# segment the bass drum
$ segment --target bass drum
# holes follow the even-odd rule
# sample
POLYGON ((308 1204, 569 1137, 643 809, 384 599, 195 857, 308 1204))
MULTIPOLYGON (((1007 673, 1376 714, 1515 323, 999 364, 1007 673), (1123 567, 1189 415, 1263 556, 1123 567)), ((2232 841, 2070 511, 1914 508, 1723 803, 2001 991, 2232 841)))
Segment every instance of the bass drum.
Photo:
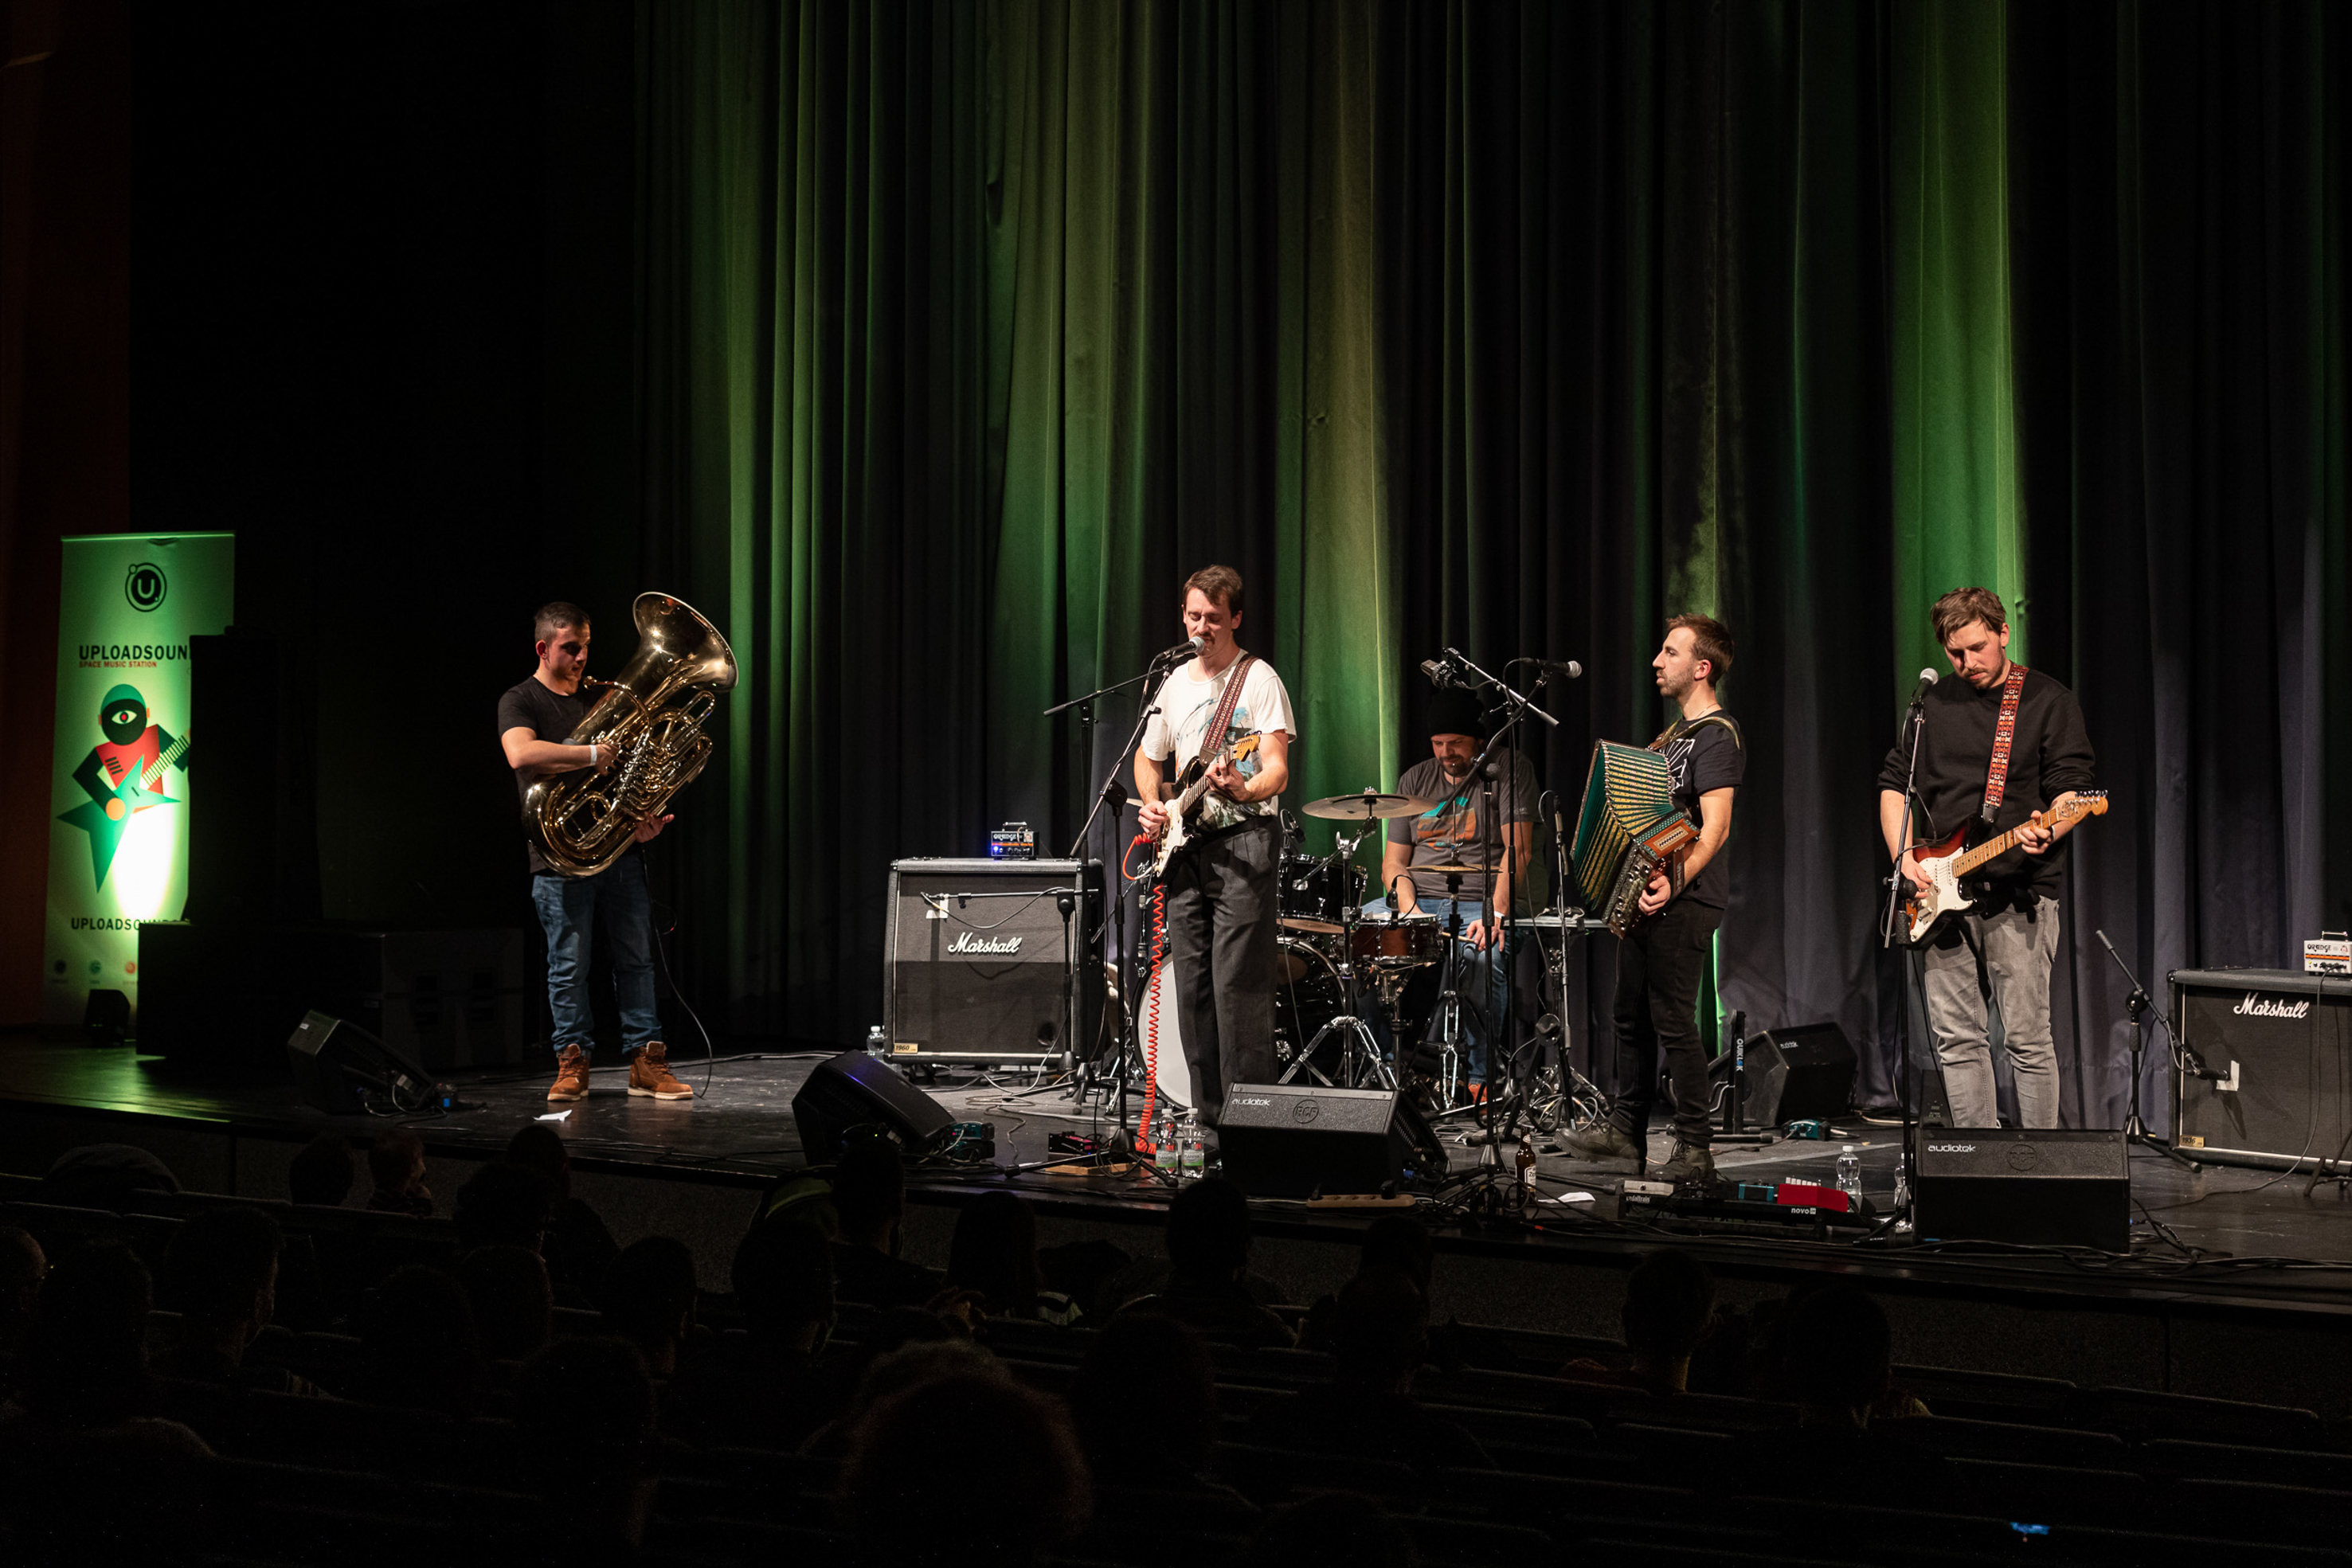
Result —
POLYGON ((1339 1015, 1345 998, 1340 976, 1326 944, 1285 936, 1279 942, 1278 984, 1276 995, 1275 1051, 1278 1068, 1286 1069, 1328 1021, 1339 1015))
POLYGON ((1158 1097, 1182 1111, 1193 1110, 1199 1103, 1191 1061, 1184 1050, 1182 1030, 1172 983, 1173 957, 1165 957, 1153 972, 1145 998, 1145 1010, 1138 1016, 1139 1037, 1149 1040, 1154 1008, 1157 1011, 1157 1056, 1154 1077, 1158 1097))

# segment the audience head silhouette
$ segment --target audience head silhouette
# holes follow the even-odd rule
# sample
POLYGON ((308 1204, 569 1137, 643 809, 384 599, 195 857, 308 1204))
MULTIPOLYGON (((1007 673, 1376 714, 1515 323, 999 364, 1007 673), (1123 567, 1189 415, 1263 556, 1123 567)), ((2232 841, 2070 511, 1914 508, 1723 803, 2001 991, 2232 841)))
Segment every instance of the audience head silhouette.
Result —
POLYGON ((152 1299, 150 1271, 128 1248, 100 1242, 74 1249, 49 1270, 15 1366, 16 1401, 37 1419, 52 1427, 85 1431, 105 1429, 154 1411, 158 1392, 146 1363, 145 1338, 152 1299))
POLYGON ((1067 1394, 1080 1443, 1098 1477, 1149 1479, 1164 1471, 1196 1472, 1207 1467, 1219 1432, 1213 1364, 1203 1339, 1182 1322, 1160 1314, 1133 1313, 1120 1315, 1105 1326, 1085 1354, 1067 1394))
POLYGON ((897 1144, 876 1129, 852 1130, 833 1176, 833 1199, 845 1245, 887 1251, 903 1214, 905 1186, 903 1157, 897 1144))
POLYGON ((1204 1178, 1190 1184, 1170 1205, 1165 1240, 1171 1267, 1177 1277, 1192 1281, 1228 1284, 1237 1281, 1247 1269, 1250 1249, 1250 1223, 1245 1197, 1239 1187, 1220 1178, 1204 1178))
POLYGON ((294 1156, 288 1168, 289 1197, 296 1204, 339 1207, 347 1200, 356 1177, 356 1155, 348 1139, 340 1133, 330 1131, 319 1134, 294 1156))
POLYGON ((379 1128, 370 1146, 367 1158, 376 1197, 371 1201, 414 1194, 421 1190, 426 1166, 422 1136, 412 1128, 401 1124, 379 1128))
POLYGON ((368 1364, 363 1391, 376 1403, 437 1411, 462 1417, 473 1415, 487 1378, 470 1309, 458 1281, 438 1270, 413 1264, 399 1270, 370 1294, 359 1316, 368 1364))
POLYGON ((561 1134, 548 1125, 528 1122, 512 1135, 503 1156, 508 1164, 536 1170, 547 1177, 559 1198, 570 1197, 571 1165, 568 1147, 561 1134))
POLYGON ((1634 1358, 1636 1374, 1645 1380, 1679 1390, 1686 1384, 1689 1362, 1713 1315, 1715 1283, 1709 1271, 1693 1257, 1680 1249, 1667 1249, 1649 1253, 1629 1274, 1621 1321, 1624 1341, 1634 1358))
POLYGON ((494 1361, 523 1361, 545 1345, 551 1336, 552 1294, 545 1263, 536 1252, 509 1244, 477 1249, 461 1259, 457 1274, 473 1315, 483 1355, 494 1361))
POLYGON ((623 1340, 602 1338, 561 1341, 537 1353, 524 1367, 515 1399, 515 1425, 534 1488, 549 1506, 548 1526, 554 1545, 566 1550, 541 1560, 574 1561, 583 1548, 633 1546, 642 1536, 652 1502, 656 1427, 655 1387, 636 1350, 623 1340))
POLYGON ((1040 1285, 1034 1213, 1025 1200, 1013 1193, 999 1191, 984 1194, 967 1204, 959 1216, 952 1239, 948 1272, 950 1285, 980 1292, 989 1315, 1021 1316, 1035 1312, 1040 1285))
POLYGON ((692 1326, 696 1303, 696 1279, 692 1254, 683 1243, 667 1236, 643 1239, 620 1252, 606 1278, 603 1303, 607 1325, 636 1347, 653 1375, 667 1376, 675 1371, 678 1346, 692 1326))
POLYGON ((732 1264, 730 1283, 748 1331, 756 1340, 788 1344, 801 1352, 814 1353, 830 1334, 837 1315, 831 1246, 821 1231, 812 1225, 772 1220, 755 1226, 739 1244, 732 1264))
POLYGON ((1799 1406, 1802 1423, 1814 1426, 1867 1427, 1872 1409, 1889 1389, 1892 1366, 1891 1330, 1883 1308, 1855 1285, 1838 1283, 1798 1295, 1790 1302, 1782 1343, 1783 1371, 1789 1391, 1799 1406))
POLYGON ((459 1189, 451 1213, 463 1245, 468 1248, 513 1244, 540 1252, 556 1197, 548 1177, 538 1170, 497 1162, 480 1167, 459 1189))
POLYGON ((1339 1294, 1330 1320, 1335 1380, 1351 1385, 1404 1394, 1428 1351, 1426 1301, 1405 1279, 1376 1277, 1351 1281, 1339 1294))
POLYGON ((27 1231, 16 1226, 0 1226, 0 1357, 14 1354, 34 1318, 40 1288, 48 1270, 46 1256, 37 1239, 27 1231))
POLYGON ((1364 1230, 1358 1277, 1393 1276, 1408 1280, 1425 1299, 1430 1294, 1433 1274, 1434 1249, 1429 1231, 1417 1217, 1408 1214, 1388 1214, 1377 1219, 1364 1230))
POLYGON ((1087 1514, 1090 1478, 1061 1406, 996 1374, 974 1370, 924 1381, 876 1403, 853 1427, 839 1484, 842 1518, 872 1563, 919 1568, 1029 1563, 1076 1532, 1087 1514))
POLYGON ((163 1304, 182 1313, 184 1339, 236 1360, 272 1319, 283 1237, 277 1224, 260 1209, 226 1207, 205 1212, 184 1222, 168 1245, 164 1265, 163 1304))

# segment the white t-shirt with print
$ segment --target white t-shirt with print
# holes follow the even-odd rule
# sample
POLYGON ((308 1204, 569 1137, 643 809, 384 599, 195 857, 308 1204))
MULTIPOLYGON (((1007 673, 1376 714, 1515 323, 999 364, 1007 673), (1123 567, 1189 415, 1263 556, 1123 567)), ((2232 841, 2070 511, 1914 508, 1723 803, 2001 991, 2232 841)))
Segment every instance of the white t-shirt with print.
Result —
MULTIPOLYGON (((1158 710, 1146 728, 1141 746, 1145 755, 1164 759, 1174 756, 1177 764, 1170 770, 1171 780, 1202 751, 1202 735, 1223 695, 1225 680, 1239 664, 1239 657, 1214 678, 1199 678, 1197 659, 1189 661, 1165 683, 1158 696, 1158 710)), ((1252 659, 1224 738, 1226 747, 1251 734, 1296 733, 1287 690, 1265 659, 1252 659)), ((1203 797, 1199 820, 1203 827, 1213 829, 1230 825, 1247 816, 1274 814, 1278 809, 1278 796, 1238 805, 1213 793, 1203 797)), ((1254 778, 1264 764, 1256 751, 1234 764, 1244 779, 1254 778)))

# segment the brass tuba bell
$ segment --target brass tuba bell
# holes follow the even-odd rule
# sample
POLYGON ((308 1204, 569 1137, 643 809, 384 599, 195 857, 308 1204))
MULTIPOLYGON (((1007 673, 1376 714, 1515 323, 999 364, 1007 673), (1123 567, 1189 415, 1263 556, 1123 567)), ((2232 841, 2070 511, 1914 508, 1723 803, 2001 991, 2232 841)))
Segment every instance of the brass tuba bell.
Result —
POLYGON ((660 814, 672 798, 699 773, 714 747, 702 726, 738 678, 737 666, 724 635, 681 599, 649 591, 637 597, 632 612, 641 641, 628 664, 606 689, 565 744, 612 746, 619 755, 607 770, 581 769, 543 778, 531 784, 524 796, 524 825, 549 863, 565 874, 591 875, 607 869, 631 846, 637 823, 660 814))

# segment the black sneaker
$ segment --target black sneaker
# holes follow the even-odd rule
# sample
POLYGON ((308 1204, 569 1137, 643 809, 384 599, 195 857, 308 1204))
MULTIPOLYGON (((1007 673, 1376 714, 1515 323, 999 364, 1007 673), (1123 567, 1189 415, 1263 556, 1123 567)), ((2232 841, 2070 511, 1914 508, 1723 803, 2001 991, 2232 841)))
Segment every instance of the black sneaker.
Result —
POLYGON ((1710 1151, 1706 1145, 1695 1145, 1677 1140, 1669 1159, 1660 1168, 1653 1179, 1677 1186, 1710 1185, 1717 1180, 1717 1173, 1710 1151))
POLYGON ((1647 1153, 1645 1145, 1610 1121, 1591 1127, 1568 1132, 1559 1139, 1562 1155, 1570 1161, 1585 1164, 1629 1165, 1636 1175, 1646 1166, 1647 1153))

